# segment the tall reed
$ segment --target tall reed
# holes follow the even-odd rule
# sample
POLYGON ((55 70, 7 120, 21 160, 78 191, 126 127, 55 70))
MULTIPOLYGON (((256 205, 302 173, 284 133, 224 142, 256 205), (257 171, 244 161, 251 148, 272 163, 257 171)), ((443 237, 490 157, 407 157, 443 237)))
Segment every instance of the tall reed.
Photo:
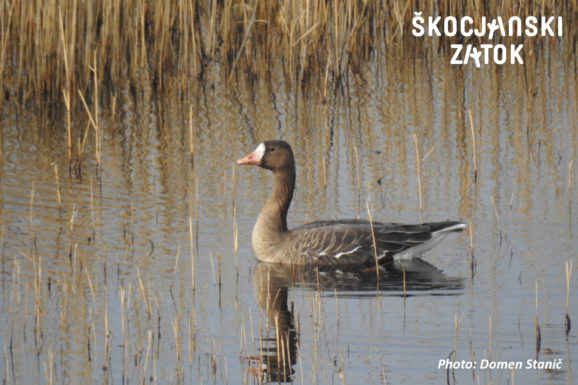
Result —
POLYGON ((227 72, 230 81, 240 74, 247 74, 252 78, 271 75, 272 71, 279 70, 296 84, 317 81, 325 91, 331 80, 339 81, 365 61, 377 55, 388 52, 391 45, 400 43, 425 44, 426 39, 414 39, 411 34, 414 12, 422 12, 423 16, 471 16, 477 24, 483 15, 487 17, 574 15, 578 2, 493 2, 486 4, 476 0, 457 2, 446 0, 400 2, 371 0, 364 1, 294 0, 265 1, 257 0, 204 1, 196 0, 104 0, 100 1, 54 0, 38 1, 12 0, 0 4, 0 75, 2 79, 4 99, 64 104, 69 109, 79 107, 77 94, 87 95, 97 87, 112 98, 116 91, 139 87, 139 81, 146 80, 157 89, 162 89, 170 78, 176 78, 178 87, 186 88, 190 81, 202 78, 211 63, 216 63, 227 72))

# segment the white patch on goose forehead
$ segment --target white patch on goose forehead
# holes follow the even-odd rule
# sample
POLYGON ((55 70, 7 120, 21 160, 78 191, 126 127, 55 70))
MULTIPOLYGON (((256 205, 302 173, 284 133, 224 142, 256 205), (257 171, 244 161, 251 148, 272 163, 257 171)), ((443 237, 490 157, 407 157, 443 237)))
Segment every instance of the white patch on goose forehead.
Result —
POLYGON ((258 155, 258 159, 260 160, 262 159, 264 154, 265 154, 266 148, 264 143, 260 143, 255 150, 254 153, 258 155))

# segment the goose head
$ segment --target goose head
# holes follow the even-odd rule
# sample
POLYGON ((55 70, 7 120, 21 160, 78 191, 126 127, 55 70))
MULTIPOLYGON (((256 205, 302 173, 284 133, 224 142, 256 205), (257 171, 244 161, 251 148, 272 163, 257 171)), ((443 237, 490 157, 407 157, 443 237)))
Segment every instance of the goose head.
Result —
POLYGON ((287 142, 279 140, 270 140, 259 144, 253 152, 243 158, 238 160, 236 164, 243 165, 255 165, 275 172, 285 170, 289 170, 294 168, 294 158, 292 150, 290 146, 287 142))

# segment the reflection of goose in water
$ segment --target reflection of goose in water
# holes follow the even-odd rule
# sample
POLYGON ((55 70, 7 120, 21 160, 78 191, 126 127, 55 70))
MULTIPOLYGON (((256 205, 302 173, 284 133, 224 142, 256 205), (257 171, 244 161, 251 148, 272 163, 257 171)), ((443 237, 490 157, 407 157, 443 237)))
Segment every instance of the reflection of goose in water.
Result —
POLYGON ((381 270, 378 276, 374 270, 351 267, 300 266, 296 265, 258 263, 255 268, 253 280, 258 302, 267 315, 268 321, 275 333, 274 337, 264 340, 258 359, 252 359, 251 371, 260 376, 262 380, 273 382, 289 382, 294 371, 294 366, 297 361, 297 346, 299 335, 295 327, 293 309, 288 307, 288 293, 290 288, 299 287, 325 291, 334 295, 354 297, 378 296, 449 295, 459 294, 463 288, 463 278, 446 277, 440 269, 416 257, 416 259, 401 261, 389 270, 381 270))
POLYGON ((266 381, 273 382, 286 382, 291 381, 291 376, 294 372, 293 366, 296 362, 298 336, 295 327, 293 309, 289 310, 288 303, 288 293, 289 287, 282 271, 277 270, 275 265, 258 263, 256 267, 253 280, 258 302, 266 313, 269 323, 275 332, 274 338, 264 339, 258 361, 253 363, 258 367, 253 371, 266 381))

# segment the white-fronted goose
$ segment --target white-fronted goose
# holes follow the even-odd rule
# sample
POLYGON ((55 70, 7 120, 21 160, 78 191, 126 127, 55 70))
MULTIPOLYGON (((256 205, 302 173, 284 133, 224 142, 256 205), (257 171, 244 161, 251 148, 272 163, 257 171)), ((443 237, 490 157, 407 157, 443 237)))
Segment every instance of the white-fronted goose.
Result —
POLYGON ((465 227, 465 223, 454 221, 438 222, 413 225, 393 223, 370 222, 366 220, 351 219, 319 221, 303 225, 289 231, 286 219, 288 210, 292 199, 296 177, 293 152, 289 144, 278 139, 260 143, 254 152, 236 162, 240 165, 255 165, 272 171, 274 175, 273 191, 264 206, 258 218, 252 233, 252 243, 257 259, 265 262, 276 263, 323 265, 355 264, 360 265, 375 265, 377 259, 380 264, 417 257, 439 243, 448 233, 462 231, 465 227))

